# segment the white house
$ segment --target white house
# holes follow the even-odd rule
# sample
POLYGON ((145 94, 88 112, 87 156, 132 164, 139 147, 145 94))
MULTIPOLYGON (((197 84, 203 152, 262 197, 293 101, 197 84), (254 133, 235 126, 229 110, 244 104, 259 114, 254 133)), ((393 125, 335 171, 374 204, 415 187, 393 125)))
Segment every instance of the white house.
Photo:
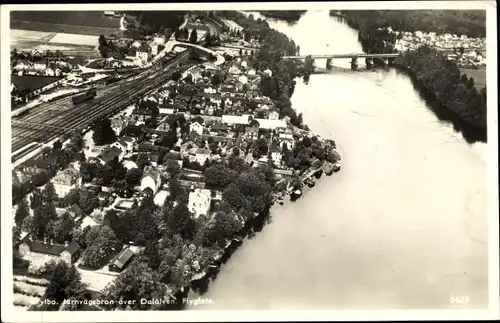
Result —
POLYGON ((268 76, 271 77, 272 75, 272 71, 269 69, 265 69, 263 73, 268 76))
POLYGON ((193 213, 195 219, 201 215, 207 215, 210 209, 211 199, 211 191, 206 189, 196 189, 189 193, 188 209, 193 213))
POLYGON ((149 45, 151 54, 153 57, 157 55, 158 55, 158 44, 155 42, 151 42, 149 45))
POLYGON ((156 34, 158 35, 154 35, 153 40, 156 44, 160 45, 164 45, 165 43, 165 37, 166 36, 162 35, 156 34))
POLYGON ((244 75, 240 75, 238 78, 238 81, 243 84, 247 84, 248 82, 248 77, 244 75))
POLYGON ((194 159, 196 161, 202 165, 210 158, 211 154, 211 150, 206 148, 199 148, 195 150, 195 154, 194 159))
POLYGON ((142 45, 140 41, 136 40, 132 43, 132 45, 130 46, 137 48, 141 47, 141 45, 142 45))
POLYGON ((140 59, 144 62, 146 62, 149 60, 150 56, 150 48, 147 46, 143 44, 136 50, 136 57, 140 59))
POLYGON ((196 122, 191 123, 189 127, 190 129, 190 133, 195 132, 199 135, 202 135, 203 133, 204 128, 203 125, 196 121, 196 122))
POLYGON ((141 191, 143 191, 148 188, 152 189, 153 195, 157 193, 161 185, 161 177, 160 172, 156 169, 152 167, 146 167, 141 181, 141 191))
POLYGON ((274 110, 269 112, 268 119, 273 120, 278 120, 279 118, 279 113, 276 111, 274 110))
POLYGON ((80 174, 77 170, 72 167, 69 167, 56 175, 53 179, 52 182, 54 186, 57 195, 62 198, 67 195, 70 190, 80 187, 82 182, 80 174))
POLYGON ((43 263, 52 260, 58 261, 61 260, 65 262, 69 265, 72 265, 77 259, 81 247, 74 240, 70 243, 60 244, 55 243, 51 240, 44 239, 44 241, 39 241, 31 240, 31 236, 27 236, 19 246, 19 254, 24 258, 29 258, 30 260, 37 259, 37 262, 43 263))

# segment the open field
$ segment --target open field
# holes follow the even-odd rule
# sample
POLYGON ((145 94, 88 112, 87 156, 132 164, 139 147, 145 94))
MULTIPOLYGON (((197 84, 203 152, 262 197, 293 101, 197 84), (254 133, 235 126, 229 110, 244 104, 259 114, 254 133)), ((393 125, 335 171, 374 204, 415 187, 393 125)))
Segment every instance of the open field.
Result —
POLYGON ((468 76, 473 78, 477 89, 479 90, 485 87, 486 87, 486 69, 484 66, 483 68, 475 69, 470 69, 462 68, 460 69, 462 73, 464 73, 468 76))
POLYGON ((25 76, 11 75, 11 81, 16 87, 21 89, 28 88, 35 90, 43 87, 47 85, 56 82, 62 78, 55 77, 35 76, 25 76))
POLYGON ((80 25, 87 25, 97 27, 118 28, 120 19, 112 17, 105 16, 103 11, 11 11, 11 20, 15 20, 37 22, 41 22, 57 24, 80 25))
POLYGON ((97 46, 99 45, 98 40, 98 36, 87 35, 77 34, 62 33, 58 33, 48 42, 50 43, 71 44, 78 45, 93 46, 97 46))
POLYGON ((84 25, 80 25, 60 24, 40 22, 25 21, 21 21, 11 20, 10 25, 10 29, 16 29, 36 31, 46 32, 53 33, 65 33, 98 36, 102 34, 105 35, 117 34, 120 33, 119 26, 115 28, 99 27, 95 27, 84 25))

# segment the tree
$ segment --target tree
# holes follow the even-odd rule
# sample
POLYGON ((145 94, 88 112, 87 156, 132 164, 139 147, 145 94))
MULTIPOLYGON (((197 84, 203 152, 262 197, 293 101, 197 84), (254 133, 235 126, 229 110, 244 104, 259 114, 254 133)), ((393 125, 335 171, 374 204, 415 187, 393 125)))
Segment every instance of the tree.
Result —
POLYGON ((29 216, 30 215, 28 203, 26 197, 23 197, 18 205, 18 206, 15 213, 15 223, 17 226, 21 226, 25 218, 29 216))
MULTIPOLYGON (((155 299, 162 299, 168 295, 165 285, 160 283, 158 275, 145 263, 136 261, 132 261, 128 269, 117 277, 103 292, 105 299, 111 301, 116 304, 116 300, 123 300, 122 304, 118 305, 119 308, 125 308, 128 301, 144 299, 150 300, 155 299)), ((144 310, 165 309, 165 305, 151 305, 136 301, 129 307, 133 310, 144 310)), ((110 310, 117 305, 103 305, 103 307, 110 310)))
POLYGON ((73 299, 78 299, 84 297, 86 288, 84 284, 82 283, 80 274, 74 265, 70 266, 63 261, 59 261, 56 265, 51 275, 47 288, 44 293, 43 298, 51 301, 55 301, 56 305, 50 304, 47 309, 53 311, 58 310, 64 300, 73 299))
POLYGON ((80 201, 80 190, 75 188, 73 189, 71 189, 63 198, 60 204, 62 205, 60 206, 70 206, 74 204, 76 204, 78 205, 80 201))
POLYGON ((168 159, 167 162, 166 169, 172 178, 177 176, 181 171, 181 168, 177 160, 168 159))
POLYGON ((89 267, 97 269, 103 265, 105 260, 112 254, 115 249, 117 245, 117 239, 115 233, 109 227, 104 225, 95 226, 90 229, 86 237, 86 241, 87 247, 82 257, 82 264, 89 267))
POLYGON ((126 173, 125 180, 126 182, 129 187, 134 187, 140 184, 142 179, 143 174, 143 170, 140 168, 133 168, 129 170, 128 169, 127 175, 126 173))
POLYGON ((148 153, 139 153, 136 160, 136 164, 140 170, 144 169, 145 166, 149 165, 149 158, 147 154, 148 153))
POLYGON ((191 33, 189 38, 189 42, 193 44, 195 44, 197 41, 198 40, 196 28, 194 28, 191 33))
POLYGON ((53 149, 56 150, 60 150, 62 148, 62 144, 60 140, 56 140, 53 145, 53 149))
POLYGON ((13 246, 16 247, 19 242, 20 244, 21 238, 21 230, 20 226, 16 225, 15 224, 12 228, 13 246))
POLYGON ((111 126, 111 122, 110 119, 100 119, 96 124, 94 128, 93 139, 95 144, 98 145, 103 145, 111 143, 115 141, 116 139, 116 135, 111 126))
POLYGON ((48 232, 48 236, 54 240, 59 243, 64 243, 72 240, 72 233, 75 227, 75 224, 71 216, 67 211, 63 215, 53 222, 50 232, 48 232))
POLYGON ((228 169, 221 165, 215 165, 206 169, 203 175, 204 176, 204 180, 207 186, 212 187, 224 188, 232 182, 237 178, 237 174, 233 169, 228 169))
POLYGON ((100 45, 105 45, 103 46, 107 45, 107 41, 104 35, 102 34, 101 34, 98 39, 99 46, 100 45))
POLYGON ((196 224, 192 217, 191 213, 188 208, 186 204, 182 203, 175 206, 171 213, 167 216, 166 227, 175 234, 181 235, 183 239, 191 239, 196 231, 196 224))
POLYGON ((160 267, 161 260, 157 244, 154 242, 149 241, 151 242, 148 242, 143 252, 142 257, 148 265, 148 267, 154 270, 156 270, 160 267))

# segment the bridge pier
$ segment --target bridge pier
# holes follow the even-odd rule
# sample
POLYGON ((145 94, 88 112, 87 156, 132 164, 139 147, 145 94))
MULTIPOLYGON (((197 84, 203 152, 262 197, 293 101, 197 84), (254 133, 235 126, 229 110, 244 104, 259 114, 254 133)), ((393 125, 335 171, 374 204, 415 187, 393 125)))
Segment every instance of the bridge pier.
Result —
POLYGON ((353 57, 351 60, 351 69, 353 70, 357 70, 358 66, 357 58, 353 57))
POLYGON ((366 57, 365 62, 367 69, 371 69, 373 66, 373 59, 371 58, 367 58, 366 57))
POLYGON ((327 70, 331 70, 333 66, 332 65, 331 63, 332 59, 330 58, 326 60, 326 68, 327 70))
POLYGON ((388 66, 388 58, 383 58, 382 61, 384 67, 388 66))

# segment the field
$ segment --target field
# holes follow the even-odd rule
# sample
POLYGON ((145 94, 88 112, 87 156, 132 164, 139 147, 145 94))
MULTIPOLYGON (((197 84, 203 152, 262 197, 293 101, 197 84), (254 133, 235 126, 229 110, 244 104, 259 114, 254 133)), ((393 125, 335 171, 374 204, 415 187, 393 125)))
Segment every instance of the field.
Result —
MULTIPOLYGON (((77 29, 82 29, 81 27, 99 28, 112 30, 120 28, 120 18, 109 17, 105 16, 103 11, 12 11, 10 15, 11 24, 11 28, 17 28, 12 26, 12 25, 26 22, 29 22, 31 26, 40 23, 46 28, 53 24, 55 29, 61 26, 65 26, 69 28, 76 27, 80 27, 77 29)), ((85 30, 78 32, 67 30, 56 31, 48 30, 50 32, 63 32, 81 34, 85 34, 85 30)), ((41 29, 30 29, 35 30, 46 31, 41 29)), ((18 28, 22 30, 26 28, 18 28)))
POLYGON ((460 69, 462 73, 464 73, 468 76, 473 78, 477 89, 479 90, 485 87, 486 87, 486 69, 484 66, 483 68, 475 69, 470 69, 462 68, 460 69))
POLYGON ((60 80, 60 78, 56 77, 33 76, 25 76, 11 75, 11 81, 16 87, 20 89, 29 88, 35 90, 60 80))
POLYGON ((119 26, 118 28, 96 27, 84 25, 59 24, 51 23, 38 22, 26 21, 21 21, 11 20, 10 25, 10 29, 16 29, 38 31, 53 33, 65 33, 98 36, 102 34, 107 35, 116 34, 120 33, 119 26))
POLYGON ((26 310, 29 306, 38 302, 43 295, 45 291, 48 281, 40 279, 29 277, 24 276, 14 275, 14 304, 18 309, 22 309, 26 310), (39 284, 43 284, 45 286, 40 286, 39 284))

